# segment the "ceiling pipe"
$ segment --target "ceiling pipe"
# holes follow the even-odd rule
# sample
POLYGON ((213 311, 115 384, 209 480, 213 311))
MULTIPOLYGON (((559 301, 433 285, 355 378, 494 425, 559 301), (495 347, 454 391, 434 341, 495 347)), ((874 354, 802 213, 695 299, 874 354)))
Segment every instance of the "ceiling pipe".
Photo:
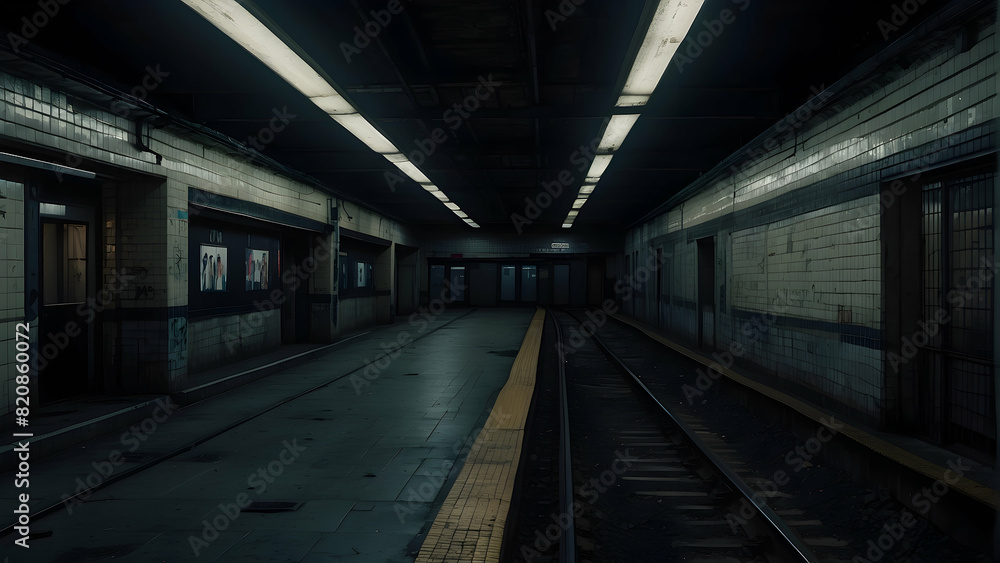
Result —
POLYGON ((153 154, 156 158, 156 165, 162 165, 162 155, 152 150, 143 139, 144 124, 146 120, 142 119, 135 119, 135 130, 136 140, 135 145, 141 153, 144 152, 153 154))
MULTIPOLYGON (((218 131, 167 112, 142 99, 137 98, 90 77, 81 72, 58 63, 39 53, 32 51, 29 46, 20 48, 20 52, 14 52, 7 42, 0 42, 0 49, 27 63, 33 64, 59 77, 93 91, 92 97, 107 96, 111 101, 86 100, 98 107, 111 111, 110 106, 114 101, 125 103, 142 112, 192 133, 208 146, 219 146, 247 157, 258 163, 263 168, 267 168, 342 200, 346 200, 403 224, 408 223, 393 214, 371 206, 330 186, 300 171, 290 168, 263 154, 218 131)), ((43 78, 29 72, 23 72, 30 75, 30 79, 51 84, 54 80, 43 78)), ((84 99, 88 98, 85 94, 66 92, 69 94, 84 99)), ((55 90, 65 90, 65 87, 56 87, 55 90)))

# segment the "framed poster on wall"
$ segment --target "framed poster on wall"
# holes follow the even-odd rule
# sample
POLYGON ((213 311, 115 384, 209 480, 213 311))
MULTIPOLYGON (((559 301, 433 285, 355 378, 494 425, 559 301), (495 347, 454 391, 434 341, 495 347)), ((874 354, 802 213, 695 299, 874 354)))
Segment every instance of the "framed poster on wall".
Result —
POLYGON ((280 258, 280 233, 267 230, 267 225, 250 226, 228 223, 220 217, 202 215, 190 224, 188 240, 190 253, 188 283, 188 309, 189 319, 219 315, 241 314, 258 310, 256 301, 270 297, 262 295, 281 288, 280 276, 277 262, 280 258), (209 260, 214 268, 209 267, 209 260))
POLYGON ((206 245, 200 245, 201 262, 200 273, 200 284, 202 292, 224 292, 227 288, 228 266, 227 258, 228 252, 227 248, 223 247, 206 245))
POLYGON ((265 290, 269 289, 269 281, 268 277, 269 265, 269 251, 263 250, 248 249, 245 252, 246 263, 247 265, 245 281, 245 288, 247 291, 258 290, 265 290))

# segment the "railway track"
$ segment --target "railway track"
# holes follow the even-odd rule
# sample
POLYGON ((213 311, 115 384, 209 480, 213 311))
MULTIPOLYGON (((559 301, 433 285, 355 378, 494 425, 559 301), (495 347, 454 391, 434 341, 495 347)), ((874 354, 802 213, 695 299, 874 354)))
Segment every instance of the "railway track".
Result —
POLYGON ((724 441, 693 420, 671 412, 648 388, 597 336, 586 333, 582 319, 567 312, 549 309, 558 351, 560 410, 558 513, 552 514, 544 530, 536 530, 535 541, 520 553, 520 560, 574 562, 579 561, 732 561, 813 562, 842 560, 844 554, 835 552, 846 543, 824 534, 820 521, 803 520, 796 510, 774 511, 768 500, 783 493, 766 488, 767 480, 747 475, 739 463, 724 462, 719 454, 727 453, 724 441), (794 528, 810 530, 808 544, 794 528), (814 553, 814 548, 830 548, 823 554, 814 553))

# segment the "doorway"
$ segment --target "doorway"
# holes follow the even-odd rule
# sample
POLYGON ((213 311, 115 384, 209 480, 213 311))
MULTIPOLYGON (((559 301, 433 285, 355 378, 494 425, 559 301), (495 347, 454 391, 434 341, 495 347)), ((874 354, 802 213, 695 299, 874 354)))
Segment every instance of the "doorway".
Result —
POLYGON ((521 265, 521 303, 535 303, 537 300, 537 280, 538 278, 536 265, 521 265))
MULTIPOLYGON (((279 280, 280 286, 285 299, 281 306, 281 345, 288 345, 308 342, 310 335, 310 309, 309 296, 310 280, 299 273, 301 269, 292 269, 306 262, 307 258, 312 256, 309 236, 296 231, 289 231, 282 234, 277 260, 277 272, 284 272, 283 267, 297 273, 293 276, 280 275, 279 280)), ((346 263, 340 256, 342 281, 345 275, 343 268, 346 263)))
POLYGON ((465 302, 466 278, 466 268, 463 266, 451 266, 449 273, 450 284, 449 288, 450 296, 450 300, 454 303, 461 304, 465 302))
POLYGON ((93 288, 94 262, 93 233, 89 223, 42 217, 41 222, 40 255, 39 259, 41 304, 39 335, 44 335, 39 352, 39 399, 42 404, 83 394, 90 390, 94 367, 91 352, 93 348, 93 327, 79 311, 86 306, 88 290, 93 288))
POLYGON ((995 374, 993 340, 994 276, 992 270, 995 259, 993 240, 994 175, 988 172, 977 174, 960 174, 921 184, 921 316, 925 326, 934 327, 922 334, 918 331, 908 336, 919 350, 918 405, 922 433, 938 442, 988 461, 994 459, 996 452, 995 374))
POLYGON ((554 267, 554 282, 553 305, 568 305, 570 301, 570 264, 556 264, 554 267))
POLYGON ((500 302, 514 302, 516 299, 516 277, 517 267, 514 265, 501 265, 500 270, 500 302))

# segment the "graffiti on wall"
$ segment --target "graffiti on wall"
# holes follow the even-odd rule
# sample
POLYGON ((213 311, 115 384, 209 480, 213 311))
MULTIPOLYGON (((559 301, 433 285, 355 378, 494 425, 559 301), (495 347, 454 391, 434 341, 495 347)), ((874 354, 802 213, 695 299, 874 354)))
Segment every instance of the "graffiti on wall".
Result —
POLYGON ((186 317, 174 317, 169 320, 168 335, 168 357, 170 370, 182 369, 187 366, 187 351, 188 329, 186 317))

